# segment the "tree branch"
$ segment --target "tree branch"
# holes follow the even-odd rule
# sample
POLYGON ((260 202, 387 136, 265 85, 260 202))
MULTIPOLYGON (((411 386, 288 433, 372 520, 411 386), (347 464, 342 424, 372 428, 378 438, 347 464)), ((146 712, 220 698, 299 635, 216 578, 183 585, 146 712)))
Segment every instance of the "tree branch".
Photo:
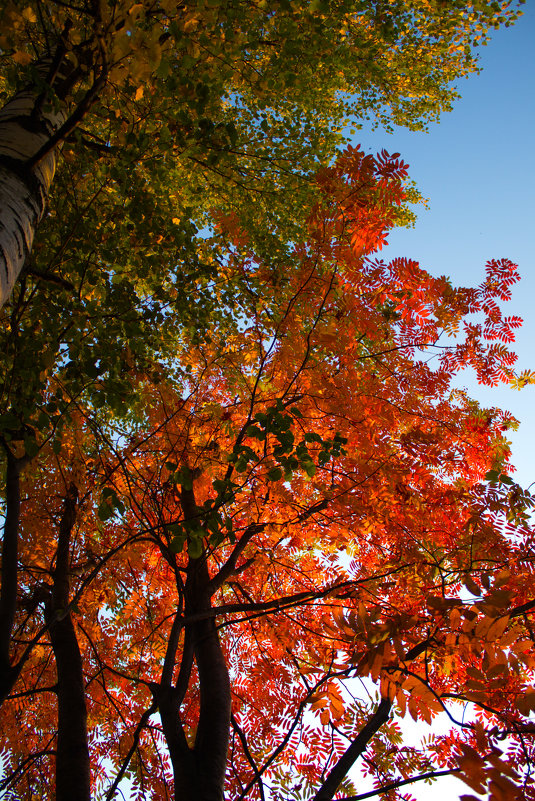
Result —
MULTIPOLYGON (((383 698, 376 710, 336 763, 323 783, 311 801, 331 801, 341 783, 355 762, 364 752, 372 738, 387 721, 393 704, 388 698, 383 698)), ((426 640, 410 649, 407 653, 404 661, 410 661, 426 651, 430 642, 426 640)))
POLYGON ((125 773, 132 757, 138 746, 141 733, 150 717, 158 709, 157 701, 154 699, 151 705, 142 715, 134 732, 132 745, 123 760, 121 767, 110 788, 106 795, 106 801, 112 801, 112 800, 125 773))
POLYGON ((355 796, 351 796, 338 799, 338 801, 363 801, 366 799, 374 797, 398 788, 405 785, 432 778, 437 778, 443 776, 455 774, 460 772, 460 768, 453 768, 448 770, 438 771, 431 771, 417 776, 402 780, 395 781, 374 790, 355 796))
POLYGON ((231 713, 231 724, 234 730, 237 734, 242 746, 244 754, 252 769, 254 774, 256 783, 257 783, 262 801, 265 801, 265 797, 264 788, 260 773, 253 757, 249 749, 245 734, 239 725, 233 713, 231 713))
POLYGON ((330 771, 328 776, 311 801, 332 801, 339 786, 355 762, 367 748, 369 743, 372 738, 388 719, 393 703, 387 698, 383 698, 377 709, 330 771))

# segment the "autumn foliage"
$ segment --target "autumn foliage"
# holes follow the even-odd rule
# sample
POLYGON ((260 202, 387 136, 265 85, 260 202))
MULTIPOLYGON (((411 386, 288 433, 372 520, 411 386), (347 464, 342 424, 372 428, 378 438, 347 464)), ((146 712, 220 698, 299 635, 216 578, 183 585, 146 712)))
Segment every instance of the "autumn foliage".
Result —
MULTIPOLYGON (((532 799, 534 645, 531 625, 534 542, 528 518, 533 498, 512 481, 505 433, 516 421, 498 409, 483 409, 452 383, 460 370, 471 367, 484 384, 528 381, 531 375, 516 376, 510 346, 520 319, 501 314, 518 272, 508 260, 489 262, 479 288, 454 288, 446 277, 435 278, 410 259, 381 260, 379 250, 402 211, 406 166, 397 155, 366 156, 351 147, 317 177, 319 200, 309 219, 306 241, 295 244, 287 271, 256 254, 235 216, 220 214, 218 235, 228 244, 222 271, 250 289, 247 316, 236 313, 233 326, 197 344, 186 343, 176 378, 156 380, 158 364, 130 371, 143 403, 128 419, 102 422, 91 402, 76 405, 59 448, 44 440, 35 459, 23 461, 20 436, 5 443, 12 490, 6 493, 6 518, 18 528, 17 587, 12 623, 2 617, 3 789, 22 799, 48 798, 55 783, 62 798, 113 798, 126 781, 136 799, 295 799, 368 798, 373 787, 387 798, 410 798, 410 781, 453 773, 472 789, 496 801, 532 799), (430 725, 421 748, 403 744, 405 717, 430 725)), ((51 397, 58 389, 51 377, 47 391, 51 397)))

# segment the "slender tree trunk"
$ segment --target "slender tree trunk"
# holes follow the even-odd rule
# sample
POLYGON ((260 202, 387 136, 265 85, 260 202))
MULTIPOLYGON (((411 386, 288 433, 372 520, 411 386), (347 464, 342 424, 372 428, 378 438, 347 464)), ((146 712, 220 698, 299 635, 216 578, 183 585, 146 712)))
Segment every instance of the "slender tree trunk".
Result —
POLYGON ((58 706, 58 733, 56 753, 56 801, 90 801, 90 765, 87 735, 87 715, 81 655, 69 608, 69 560, 71 535, 75 520, 77 500, 77 490, 72 484, 65 500, 58 541, 52 598, 47 611, 50 623, 50 635, 56 663, 58 706))
MULTIPOLYGON (((331 801, 343 780, 359 757, 363 754, 372 739, 389 718, 393 703, 387 698, 382 698, 377 709, 350 744, 346 750, 334 764, 325 780, 310 801, 331 801)), ((431 641, 425 640, 414 646, 405 653, 404 661, 409 662, 425 652, 431 641)))
POLYGON ((20 513, 20 463, 7 449, 6 494, 6 513, 3 532, 0 601, 0 704, 4 700, 11 689, 13 682, 13 672, 10 660, 10 646, 17 605, 18 569, 18 544, 20 513))
POLYGON ((18 94, 0 110, 0 308, 4 305, 9 296, 31 250, 35 231, 44 214, 49 191, 56 167, 56 149, 51 150, 34 166, 28 166, 28 162, 42 149, 65 120, 65 114, 47 105, 42 96, 28 88, 18 94))
POLYGON ((164 734, 169 751, 173 772, 175 792, 177 788, 181 788, 182 798, 193 798, 195 791, 195 769, 193 752, 188 743, 180 719, 180 706, 189 683, 193 661, 193 653, 190 632, 186 630, 182 652, 180 674, 176 686, 173 686, 173 676, 182 625, 182 617, 180 608, 176 613, 168 642, 157 700, 164 734))

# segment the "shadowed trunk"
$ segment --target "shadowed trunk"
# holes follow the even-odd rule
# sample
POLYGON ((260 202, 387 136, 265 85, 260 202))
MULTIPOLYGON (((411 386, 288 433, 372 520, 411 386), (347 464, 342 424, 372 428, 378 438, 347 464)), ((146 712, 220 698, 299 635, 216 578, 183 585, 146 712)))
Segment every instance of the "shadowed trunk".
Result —
MULTIPOLYGON (((194 748, 196 777, 198 784, 197 799, 204 801, 220 801, 223 797, 224 783, 227 763, 230 725, 231 701, 230 683, 228 669, 221 646, 214 618, 207 618, 191 625, 193 647, 199 675, 200 697, 200 713, 194 748)), ((186 585, 186 616, 208 611, 211 607, 210 596, 208 590, 209 576, 205 557, 190 563, 191 579, 189 575, 186 585)), ((180 794, 175 794, 176 801, 182 801, 180 794)))
MULTIPOLYGON (((177 648, 181 621, 178 614, 172 629, 158 697, 160 714, 173 768, 175 801, 223 801, 228 754, 231 706, 231 692, 229 674, 214 620, 211 616, 198 621, 193 618, 210 610, 212 589, 206 559, 204 555, 196 559, 190 557, 184 591, 185 600, 184 643, 180 670, 176 686, 171 686, 170 678, 177 648), (198 668, 200 699, 199 718, 193 748, 188 745, 180 719, 180 705, 190 680, 193 658, 198 668)), ((193 519, 197 515, 193 492, 182 489, 182 503, 185 519, 193 519)))
POLYGON ((87 736, 87 713, 81 656, 73 623, 69 609, 69 560, 71 536, 76 514, 77 490, 72 484, 65 499, 58 541, 52 598, 47 610, 51 640, 56 662, 58 706, 58 733, 56 755, 56 801, 90 801, 90 766, 87 736))
POLYGON ((0 602, 0 703, 4 701, 11 689, 16 674, 12 668, 10 661, 10 649, 11 639, 17 605, 18 551, 18 544, 20 513, 20 461, 13 456, 10 451, 6 449, 7 459, 6 482, 6 512, 4 526, 2 546, 2 560, 0 602))

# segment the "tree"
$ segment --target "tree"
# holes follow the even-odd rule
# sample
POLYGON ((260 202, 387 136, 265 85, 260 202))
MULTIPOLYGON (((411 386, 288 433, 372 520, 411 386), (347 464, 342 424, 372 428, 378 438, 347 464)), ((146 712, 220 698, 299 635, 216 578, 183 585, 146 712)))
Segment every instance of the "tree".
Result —
MULTIPOLYGON (((3 11, 2 58, 6 93, 15 93, 0 114, 1 257, 0 304, 6 303, 23 267, 32 279, 76 282, 61 264, 61 272, 33 270, 30 256, 36 228, 44 215, 61 146, 66 160, 71 162, 69 182, 78 190, 88 171, 97 173, 101 188, 92 202, 99 209, 103 191, 116 196, 110 227, 125 242, 133 236, 140 247, 151 250, 157 233, 154 224, 147 231, 146 212, 124 204, 132 183, 140 182, 149 206, 155 196, 168 197, 167 230, 172 219, 187 236, 188 226, 210 224, 213 205, 236 211, 260 250, 274 255, 274 242, 289 241, 303 219, 301 208, 310 188, 310 174, 332 157, 347 117, 374 117, 419 128, 449 106, 456 95, 450 82, 476 69, 473 46, 487 41, 489 28, 512 22, 517 15, 509 0, 449 3, 408 0, 394 4, 317 0, 302 2, 281 1, 268 8, 261 3, 203 2, 192 7, 176 1, 62 3, 27 1, 7 3, 3 11), (295 208, 290 222, 285 211, 290 196, 295 208)), ((105 249, 97 258, 100 272, 127 273, 134 285, 143 280, 128 261, 106 259, 105 249)), ((93 245, 108 237, 97 210, 95 225, 84 233, 98 232, 93 245)), ((161 263, 168 258, 160 247, 161 263)))
MULTIPOLYGON (((530 781, 533 644, 530 624, 533 553, 529 514, 533 499, 507 476, 509 450, 503 432, 516 422, 497 409, 483 409, 449 384, 457 370, 471 365, 485 383, 514 379, 514 356, 507 347, 520 320, 500 313, 518 274, 510 261, 490 262, 481 287, 457 289, 404 258, 387 264, 372 255, 397 217, 406 168, 396 155, 373 158, 351 148, 317 178, 323 198, 310 217, 307 242, 295 244, 292 270, 281 278, 252 250, 236 216, 222 215, 218 222, 232 243, 225 268, 250 280, 253 313, 235 328, 189 349, 189 368, 180 379, 154 382, 154 370, 136 376, 144 404, 125 426, 98 419, 91 404, 78 404, 56 454, 48 443, 19 478, 21 546, 17 604, 10 633, 11 663, 19 673, 3 709, 6 776, 1 786, 23 798, 45 798, 55 780, 58 798, 89 798, 88 758, 94 797, 112 799, 122 778, 130 777, 138 798, 221 798, 226 777, 227 798, 302 798, 365 797, 346 775, 359 758, 380 791, 398 799, 407 782, 455 771, 477 792, 488 789, 491 799, 535 797, 530 781), (404 747, 396 715, 429 722, 441 711, 452 719, 452 730, 419 749, 404 747), (277 308, 254 290, 259 284, 276 287, 277 308), (79 759, 64 758, 75 741, 79 759), (459 714, 459 703, 470 705, 472 716, 459 714)), ((7 496, 7 515, 15 515, 17 504, 7 496)))

